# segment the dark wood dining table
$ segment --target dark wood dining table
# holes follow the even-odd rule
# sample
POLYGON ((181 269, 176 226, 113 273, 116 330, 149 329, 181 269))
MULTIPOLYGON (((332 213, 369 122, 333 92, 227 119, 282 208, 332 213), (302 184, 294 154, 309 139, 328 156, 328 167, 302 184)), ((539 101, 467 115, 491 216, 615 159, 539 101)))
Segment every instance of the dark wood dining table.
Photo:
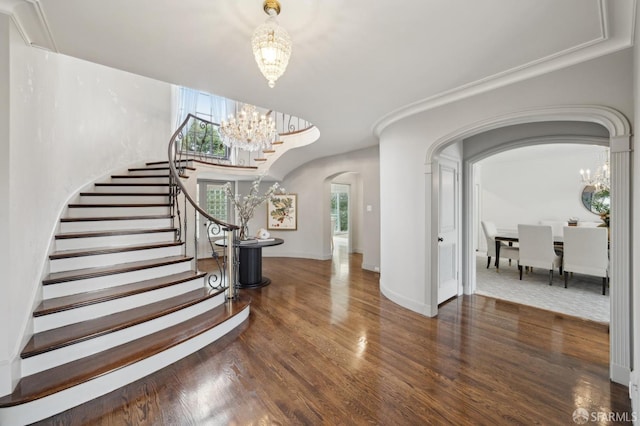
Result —
MULTIPOLYGON (((496 262, 495 264, 496 268, 499 268, 500 249, 503 242, 511 246, 512 245, 519 242, 519 237, 517 232, 513 231, 511 232, 504 232, 498 233, 495 237, 496 262)), ((563 247, 563 237, 558 235, 553 235, 554 242, 554 246, 559 247, 563 247)))

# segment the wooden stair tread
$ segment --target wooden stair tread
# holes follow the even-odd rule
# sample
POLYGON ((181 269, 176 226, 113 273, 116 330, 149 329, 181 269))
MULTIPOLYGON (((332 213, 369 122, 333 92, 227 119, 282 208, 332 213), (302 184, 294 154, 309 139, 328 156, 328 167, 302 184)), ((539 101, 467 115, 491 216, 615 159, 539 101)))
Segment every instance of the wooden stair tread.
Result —
POLYGON ((80 192, 80 196, 125 196, 123 197, 132 196, 138 197, 153 196, 168 196, 171 194, 168 192, 164 193, 142 192, 80 192))
POLYGON ((171 185, 168 183, 146 183, 120 182, 122 183, 114 182, 107 183, 95 183, 95 187, 168 187, 171 185))
POLYGON ((118 286, 110 288, 43 300, 33 313, 34 317, 38 317, 107 301, 142 293, 162 288, 192 280, 205 277, 208 273, 204 272, 186 271, 181 273, 171 275, 118 286))
POLYGON ((204 287, 199 289, 146 305, 100 317, 33 334, 21 353, 23 359, 111 333, 152 320, 198 303, 215 296, 224 291, 204 287))
POLYGON ((254 161, 258 161, 262 162, 263 161, 267 161, 267 159, 265 158, 255 158, 254 161))
POLYGON ((183 245, 183 242, 175 241, 173 242, 147 244, 139 245, 117 246, 112 246, 88 249, 83 249, 63 250, 57 251, 49 255, 50 260, 80 257, 107 254, 124 252, 162 248, 183 245))
POLYGON ((142 171, 156 171, 165 170, 163 171, 169 170, 168 164, 167 166, 163 167, 150 167, 134 168, 130 168, 127 170, 131 172, 142 171))
MULTIPOLYGON (((166 165, 170 164, 168 160, 160 160, 162 161, 146 162, 145 165, 147 166, 151 166, 166 165)), ((192 161, 191 159, 184 159, 180 160, 174 160, 175 163, 188 163, 192 161)))
MULTIPOLYGON (((181 168, 189 170, 196 170, 196 168, 186 165, 194 160, 191 159, 185 159, 181 160, 175 161, 175 163, 187 163, 185 164, 176 164, 176 168, 181 168)), ((167 161, 161 161, 146 163, 147 166, 151 166, 151 168, 158 167, 156 166, 163 165, 167 165, 167 169, 169 164, 169 163, 168 159, 167 161)))
POLYGON ((272 142, 272 145, 280 145, 284 143, 284 141, 283 141, 279 140, 281 141, 276 141, 272 142))
POLYGON ((201 334, 213 328, 241 312, 249 306, 250 301, 245 298, 238 301, 225 304, 182 323, 134 341, 113 348, 103 352, 25 377, 20 380, 13 393, 0 398, 0 407, 6 407, 18 405, 45 397, 80 384, 130 365, 166 350, 201 334))
POLYGON ((127 216, 121 216, 99 217, 92 217, 70 218, 61 218, 60 221, 65 223, 72 222, 77 222, 100 221, 112 221, 135 220, 160 219, 169 219, 173 218, 173 215, 168 214, 166 215, 149 215, 127 216))
POLYGON ((124 203, 103 204, 89 203, 85 203, 81 204, 69 204, 68 207, 71 208, 103 208, 126 207, 171 207, 171 204, 167 203, 136 203, 132 204, 124 203))
POLYGON ((144 178, 168 178, 171 176, 168 174, 149 174, 147 175, 111 175, 112 180, 113 179, 129 179, 131 178, 135 179, 144 178))
POLYGON ((110 230, 92 231, 72 232, 56 234, 55 237, 56 240, 64 239, 85 238, 109 236, 126 235, 132 235, 167 232, 175 232, 177 228, 171 227, 166 228, 132 229, 110 230))
POLYGON ((163 266, 184 262, 191 261, 194 257, 180 256, 172 256, 168 257, 126 263, 101 267, 85 268, 76 270, 51 273, 43 281, 43 285, 48 285, 77 280, 93 278, 129 272, 163 266))

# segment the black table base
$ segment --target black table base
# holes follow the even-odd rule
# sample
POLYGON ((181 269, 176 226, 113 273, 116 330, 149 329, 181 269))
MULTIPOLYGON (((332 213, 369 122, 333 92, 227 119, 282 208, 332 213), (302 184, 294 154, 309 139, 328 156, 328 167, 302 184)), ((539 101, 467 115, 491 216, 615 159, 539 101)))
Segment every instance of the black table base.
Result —
POLYGON ((239 266, 238 287, 242 289, 258 288, 266 286, 272 283, 270 279, 262 275, 262 248, 282 244, 284 240, 278 238, 268 241, 263 241, 255 243, 239 244, 239 266))

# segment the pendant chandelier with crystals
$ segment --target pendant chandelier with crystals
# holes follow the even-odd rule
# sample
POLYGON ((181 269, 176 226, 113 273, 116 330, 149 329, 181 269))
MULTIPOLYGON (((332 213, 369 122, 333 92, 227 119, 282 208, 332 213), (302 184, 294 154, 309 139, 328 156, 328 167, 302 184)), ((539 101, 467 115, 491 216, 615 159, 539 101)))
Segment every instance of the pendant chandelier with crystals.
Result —
POLYGON ((605 190, 609 190, 610 186, 610 177, 609 156, 609 152, 608 148, 604 154, 604 158, 601 164, 597 169, 593 175, 589 169, 581 169, 580 173, 582 180, 582 182, 586 185, 594 186, 597 191, 605 190))
POLYGON ((232 148, 236 147, 246 151, 254 151, 270 149, 277 133, 275 123, 271 117, 267 117, 258 113, 254 105, 244 104, 240 112, 235 117, 230 116, 228 121, 222 120, 219 130, 223 143, 227 146, 232 148))
POLYGON ((280 12, 280 3, 276 0, 265 0, 263 4, 263 8, 265 12, 269 17, 265 23, 256 28, 252 37, 252 47, 255 59, 262 73, 268 81, 269 87, 273 88, 277 79, 282 76, 288 64, 291 53, 292 45, 291 38, 285 29, 280 27, 276 19, 280 12))

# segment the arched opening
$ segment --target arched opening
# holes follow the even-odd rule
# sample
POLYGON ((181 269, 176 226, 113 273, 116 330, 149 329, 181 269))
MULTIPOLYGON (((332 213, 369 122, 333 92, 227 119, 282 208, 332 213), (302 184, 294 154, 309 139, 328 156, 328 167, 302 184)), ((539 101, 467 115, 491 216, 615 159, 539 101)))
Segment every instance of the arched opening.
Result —
MULTIPOLYGON (((557 107, 519 111, 504 116, 488 119, 465 127, 437 141, 431 146, 427 155, 427 162, 431 170, 436 170, 440 153, 448 146, 469 137, 494 129, 526 123, 557 122, 561 121, 597 123, 607 129, 609 145, 611 150, 611 236, 612 246, 610 254, 611 262, 611 276, 610 368, 610 378, 617 383, 628 383, 631 365, 631 344, 630 340, 631 312, 628 302, 631 298, 630 271, 630 160, 630 126, 628 120, 619 112, 606 107, 586 106, 563 106, 557 107)), ((473 216, 463 212, 468 210, 463 209, 462 219, 463 224, 461 271, 466 294, 471 290, 470 272, 475 270, 475 256, 473 252, 473 216)), ((439 228, 439 209, 440 197, 437 180, 431 178, 430 195, 427 202, 431 211, 427 242, 430 253, 437 253, 438 236, 436 232, 439 228)), ((426 286, 427 300, 437 300, 438 292, 437 284, 439 269, 439 259, 432 255, 429 280, 426 286)), ((462 178, 468 188, 472 186, 473 172, 471 162, 465 161, 462 178)), ((467 190, 463 197, 463 206, 473 206, 473 196, 467 190)))
MULTIPOLYGON (((595 170, 599 158, 607 152, 608 139, 596 137, 578 137, 566 140, 561 135, 548 138, 530 138, 528 147, 516 142, 517 147, 498 152, 466 159, 470 164, 472 187, 467 189, 473 201, 465 210, 474 216, 469 233, 473 236, 475 267, 469 271, 465 289, 467 294, 479 294, 602 323, 610 323, 609 293, 602 295, 602 279, 577 273, 571 276, 565 289, 564 277, 555 271, 552 285, 548 285, 549 277, 548 272, 538 269, 525 272, 520 280, 517 261, 510 262, 503 257, 498 271, 495 265, 495 243, 482 231, 482 223, 503 235, 517 234, 517 224, 551 225, 554 238, 561 240, 569 218, 575 218, 579 227, 596 227, 605 225, 598 215, 583 206, 582 191, 585 186, 579 173, 580 168, 595 170), (489 263, 489 254, 494 256, 489 263)), ((464 141, 473 143, 473 137, 464 141)))

